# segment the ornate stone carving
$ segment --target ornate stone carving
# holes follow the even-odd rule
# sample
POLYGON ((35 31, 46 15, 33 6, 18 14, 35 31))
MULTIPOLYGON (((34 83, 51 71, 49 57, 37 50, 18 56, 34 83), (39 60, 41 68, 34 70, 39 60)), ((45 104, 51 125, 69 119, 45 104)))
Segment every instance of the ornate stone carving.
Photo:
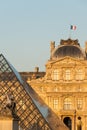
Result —
POLYGON ((80 46, 80 44, 79 44, 77 38, 76 40, 68 39, 66 40, 62 40, 60 41, 60 45, 79 45, 80 46))

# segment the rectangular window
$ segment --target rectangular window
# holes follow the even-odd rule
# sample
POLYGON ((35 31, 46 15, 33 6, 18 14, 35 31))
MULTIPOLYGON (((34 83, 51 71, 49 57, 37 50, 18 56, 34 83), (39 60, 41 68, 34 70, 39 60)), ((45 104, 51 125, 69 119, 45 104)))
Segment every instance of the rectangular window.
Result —
POLYGON ((64 104, 64 110, 70 110, 71 109, 71 105, 69 104, 64 104))
POLYGON ((50 107, 51 100, 51 96, 47 96, 47 103, 50 107))
POLYGON ((58 109, 58 99, 54 99, 53 102, 53 107, 54 109, 58 109))
POLYGON ((76 75, 76 80, 83 80, 84 78, 84 73, 82 69, 78 69, 80 70, 77 70, 76 75))
POLYGON ((71 79, 70 70, 66 70, 65 73, 65 77, 66 79, 64 80, 70 80, 71 79))
POLYGON ((60 74, 59 76, 60 73, 58 69, 54 69, 56 70, 53 70, 52 75, 52 80, 59 80, 60 78, 60 74))
POLYGON ((82 98, 78 98, 80 99, 77 99, 77 109, 80 109, 78 110, 82 109, 83 103, 83 102, 82 98))

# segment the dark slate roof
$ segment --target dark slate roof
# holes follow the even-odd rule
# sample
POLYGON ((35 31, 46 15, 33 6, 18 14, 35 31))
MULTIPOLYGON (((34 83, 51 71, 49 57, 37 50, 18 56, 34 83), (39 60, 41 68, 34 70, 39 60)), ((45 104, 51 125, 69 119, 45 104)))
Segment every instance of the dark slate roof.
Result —
POLYGON ((82 51, 79 47, 71 45, 64 45, 60 47, 56 50, 55 51, 53 55, 53 57, 61 58, 62 57, 68 56, 76 58, 84 58, 84 55, 82 51))

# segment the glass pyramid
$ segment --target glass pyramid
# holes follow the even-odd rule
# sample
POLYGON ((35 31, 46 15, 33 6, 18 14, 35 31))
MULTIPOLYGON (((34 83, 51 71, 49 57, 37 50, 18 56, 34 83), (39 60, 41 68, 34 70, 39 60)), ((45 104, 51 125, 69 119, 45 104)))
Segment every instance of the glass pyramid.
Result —
POLYGON ((0 114, 1 114, 5 105, 6 101, 6 95, 13 95, 16 105, 16 112, 20 119, 19 123, 20 129, 21 130, 62 130, 67 130, 66 126, 60 121, 60 120, 52 111, 42 100, 38 95, 32 88, 32 87, 27 84, 22 78, 20 75, 14 68, 6 59, 1 53, 0 56, 0 114))

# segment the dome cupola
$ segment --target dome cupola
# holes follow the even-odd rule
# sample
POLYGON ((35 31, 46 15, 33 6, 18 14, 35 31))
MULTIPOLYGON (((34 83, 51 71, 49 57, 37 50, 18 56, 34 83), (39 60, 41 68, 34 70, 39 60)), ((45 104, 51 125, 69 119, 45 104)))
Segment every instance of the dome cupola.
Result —
POLYGON ((62 58, 66 56, 69 56, 75 58, 79 58, 83 59, 86 58, 85 52, 83 50, 80 46, 80 43, 79 45, 78 40, 73 40, 69 39, 67 40, 62 40, 60 41, 60 45, 57 45, 59 46, 55 48, 52 53, 51 59, 62 58))

